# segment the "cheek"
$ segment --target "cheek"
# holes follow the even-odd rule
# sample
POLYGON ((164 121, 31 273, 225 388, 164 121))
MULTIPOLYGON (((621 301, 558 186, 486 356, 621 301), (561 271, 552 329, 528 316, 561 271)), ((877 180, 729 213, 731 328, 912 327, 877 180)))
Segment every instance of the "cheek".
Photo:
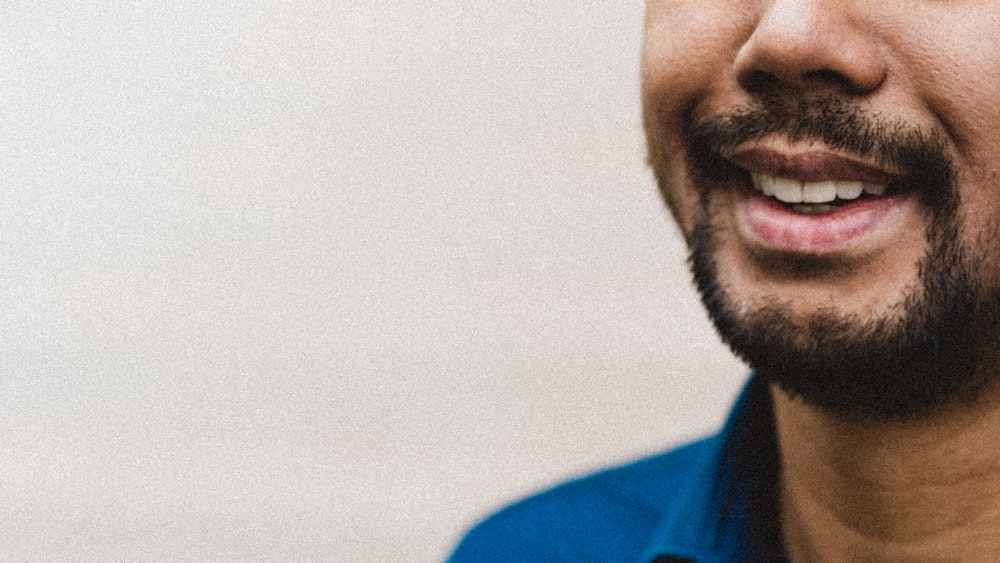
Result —
POLYGON ((976 273, 987 287, 1000 290, 1000 191, 997 186, 997 178, 995 172, 988 185, 984 185, 975 190, 964 189, 960 218, 964 232, 963 241, 971 259, 976 266, 976 273))
POLYGON ((644 111, 645 115, 648 156, 649 163, 656 177, 657 185, 666 204, 685 237, 689 237, 694 221, 695 215, 698 211, 698 199, 696 191, 690 187, 685 161, 686 150, 678 131, 680 126, 671 126, 669 117, 659 117, 655 110, 647 107, 644 111))
POLYGON ((979 263, 978 271, 981 281, 989 288, 1000 289, 1000 37, 977 27, 973 30, 959 30, 950 42, 941 42, 946 47, 938 52, 932 72, 926 74, 934 84, 925 89, 935 96, 930 104, 954 141, 956 166, 958 170, 957 184, 961 200, 962 237, 974 260, 979 263))
POLYGON ((710 111, 713 99, 726 99, 728 106, 733 102, 732 62, 749 26, 745 24, 749 19, 737 15, 746 11, 742 1, 665 0, 648 2, 642 56, 642 94, 649 158, 665 200, 683 232, 689 235, 700 208, 697 194, 691 186, 685 166, 686 149, 683 142, 682 132, 685 118, 690 112, 710 111))
POLYGON ((919 23, 897 21, 892 29, 894 36, 902 38, 893 47, 899 58, 897 72, 906 79, 908 87, 919 95, 923 104, 945 128, 965 164, 977 169, 987 162, 992 167, 1000 148, 1000 36, 1000 3, 990 3, 975 10, 968 8, 945 11, 938 9, 924 15, 919 23), (984 161, 984 152, 990 154, 984 161))
POLYGON ((710 92, 715 94, 722 85, 732 82, 732 63, 740 46, 752 32, 752 19, 746 2, 728 1, 705 2, 701 0, 673 0, 660 2, 648 2, 642 56, 642 81, 644 98, 655 98, 658 106, 679 110, 685 109, 695 100, 710 92))
MULTIPOLYGON (((1000 288, 1000 33, 1000 3, 980 3, 907 5, 897 12, 911 17, 884 18, 885 36, 896 38, 891 46, 896 61, 895 74, 897 80, 918 97, 922 114, 917 116, 925 121, 930 117, 953 143, 953 157, 958 174, 957 183, 961 199, 960 214, 962 241, 978 266, 975 273, 989 287, 1000 288)), ((911 96, 901 107, 915 107, 911 96)))

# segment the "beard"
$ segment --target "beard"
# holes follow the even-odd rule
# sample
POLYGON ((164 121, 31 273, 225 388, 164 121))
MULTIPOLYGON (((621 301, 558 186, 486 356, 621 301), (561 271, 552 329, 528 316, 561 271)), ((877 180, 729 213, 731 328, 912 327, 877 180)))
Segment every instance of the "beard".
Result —
MULTIPOLYGON (((983 259, 962 244, 958 193, 942 136, 867 115, 832 98, 793 105, 764 101, 760 107, 690 124, 685 131, 691 176, 699 190, 700 211, 687 238, 690 250, 689 262, 701 299, 723 341, 756 372, 757 376, 822 409, 845 417, 883 420, 924 416, 954 401, 973 401, 992 380, 983 367, 983 352, 991 350, 1000 312, 1000 290, 986 290, 976 273, 984 272, 983 259), (744 174, 719 156, 725 149, 773 135, 784 135, 792 141, 819 140, 825 145, 902 170, 910 181, 898 188, 915 192, 930 216, 926 233, 928 248, 917 269, 917 280, 896 303, 883 312, 857 316, 840 311, 834 306, 818 305, 807 319, 792 320, 791 307, 778 298, 742 305, 720 276, 716 256, 721 246, 712 209, 714 186, 735 174, 744 174)), ((836 266, 821 258, 797 259, 793 256, 767 265, 803 276, 820 276, 836 266)))

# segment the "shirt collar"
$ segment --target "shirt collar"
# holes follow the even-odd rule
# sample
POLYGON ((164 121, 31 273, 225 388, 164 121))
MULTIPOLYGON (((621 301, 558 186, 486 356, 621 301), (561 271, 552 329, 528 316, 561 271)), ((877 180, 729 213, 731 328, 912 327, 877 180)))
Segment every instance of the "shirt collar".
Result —
POLYGON ((766 383, 753 376, 740 395, 721 433, 711 440, 707 453, 691 470, 685 480, 676 485, 685 489, 685 495, 665 513, 660 525, 641 562, 646 563, 661 561, 690 561, 698 563, 710 563, 726 561, 772 561, 784 559, 778 518, 777 491, 779 466, 770 394, 766 383))

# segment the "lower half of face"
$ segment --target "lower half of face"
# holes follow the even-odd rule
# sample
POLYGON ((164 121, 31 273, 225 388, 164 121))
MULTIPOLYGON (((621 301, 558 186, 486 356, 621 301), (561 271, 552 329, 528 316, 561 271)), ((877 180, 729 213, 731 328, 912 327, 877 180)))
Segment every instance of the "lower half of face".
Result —
POLYGON ((957 400, 970 400, 995 377, 985 366, 1000 323, 1000 286, 995 278, 1000 247, 1000 218, 965 213, 961 183, 944 145, 935 135, 902 125, 877 122, 856 112, 832 112, 853 117, 846 124, 810 123, 810 115, 831 115, 813 110, 778 118, 774 112, 749 112, 685 126, 683 151, 671 150, 657 137, 655 124, 648 127, 651 161, 671 208, 685 232, 691 251, 690 263, 703 301, 723 339, 762 376, 816 406, 847 416, 884 418, 918 416, 957 400), (818 164, 786 130, 805 131, 811 147, 822 146, 826 152, 818 164), (788 160, 775 163, 774 155, 794 155, 790 180, 781 173, 788 160), (858 160, 848 163, 826 157, 843 151, 858 160), (861 162, 877 163, 886 171, 885 180, 861 162))

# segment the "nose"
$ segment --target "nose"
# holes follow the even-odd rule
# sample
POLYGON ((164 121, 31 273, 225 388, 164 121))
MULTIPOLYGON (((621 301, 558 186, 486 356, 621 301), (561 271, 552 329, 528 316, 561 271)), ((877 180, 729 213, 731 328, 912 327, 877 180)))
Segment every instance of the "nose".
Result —
POLYGON ((737 78, 744 89, 758 93, 786 89, 805 91, 833 89, 843 94, 862 95, 876 90, 885 80, 887 68, 872 26, 866 24, 857 13, 851 10, 849 0, 772 0, 762 3, 762 11, 751 34, 737 52, 735 67, 737 78))

